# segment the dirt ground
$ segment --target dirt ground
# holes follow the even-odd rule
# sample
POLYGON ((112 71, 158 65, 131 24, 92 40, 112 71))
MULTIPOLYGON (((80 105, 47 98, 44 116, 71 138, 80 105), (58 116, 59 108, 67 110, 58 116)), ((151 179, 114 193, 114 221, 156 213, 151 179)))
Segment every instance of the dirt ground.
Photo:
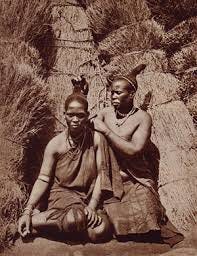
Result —
POLYGON ((36 238, 32 241, 24 242, 19 239, 16 243, 12 248, 5 251, 1 256, 27 256, 57 256, 55 255, 62 256, 145 256, 143 255, 150 256, 162 255, 171 256, 177 255, 188 256, 193 256, 197 255, 197 250, 193 248, 192 249, 190 245, 186 245, 187 248, 181 247, 177 249, 175 248, 171 249, 168 245, 163 244, 141 243, 131 242, 133 241, 125 242, 118 242, 115 240, 102 244, 94 244, 88 243, 84 245, 69 245, 62 242, 55 241, 49 240, 45 238, 36 238))

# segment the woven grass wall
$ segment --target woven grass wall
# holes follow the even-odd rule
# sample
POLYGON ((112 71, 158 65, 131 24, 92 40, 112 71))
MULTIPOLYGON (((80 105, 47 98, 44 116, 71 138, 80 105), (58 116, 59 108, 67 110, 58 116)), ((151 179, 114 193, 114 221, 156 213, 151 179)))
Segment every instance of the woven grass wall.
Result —
POLYGON ((57 4, 53 6, 53 22, 52 26, 56 39, 53 44, 48 46, 56 49, 56 59, 48 77, 48 82, 50 86, 52 96, 55 101, 56 109, 56 115, 59 121, 56 122, 56 127, 57 131, 63 130, 65 122, 63 113, 64 111, 63 107, 65 99, 72 91, 72 86, 71 79, 81 75, 84 75, 90 86, 88 97, 91 112, 92 116, 104 103, 106 90, 105 85, 106 84, 105 77, 102 76, 102 70, 99 61, 97 52, 91 31, 88 25, 88 21, 82 6, 70 5, 61 3, 61 5, 57 4))

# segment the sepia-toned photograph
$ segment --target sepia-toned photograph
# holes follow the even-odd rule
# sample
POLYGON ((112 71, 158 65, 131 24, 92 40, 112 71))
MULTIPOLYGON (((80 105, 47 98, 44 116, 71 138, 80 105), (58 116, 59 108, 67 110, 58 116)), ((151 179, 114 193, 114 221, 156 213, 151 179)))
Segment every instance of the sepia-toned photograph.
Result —
POLYGON ((0 0, 0 255, 5 256, 178 256, 197 256, 197 0, 16 0, 0 0))

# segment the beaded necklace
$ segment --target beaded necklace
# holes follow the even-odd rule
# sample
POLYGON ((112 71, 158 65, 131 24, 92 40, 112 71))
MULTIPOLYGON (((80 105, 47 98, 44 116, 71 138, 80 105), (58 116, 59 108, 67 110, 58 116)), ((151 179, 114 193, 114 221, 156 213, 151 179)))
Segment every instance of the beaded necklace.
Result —
POLYGON ((70 148, 67 152, 68 157, 73 160, 75 160, 81 151, 83 147, 85 141, 86 133, 86 128, 85 131, 82 132, 78 137, 72 138, 69 133, 69 130, 66 138, 66 141, 70 148))
POLYGON ((122 113, 117 110, 115 112, 116 116, 118 115, 122 118, 120 119, 118 119, 116 118, 116 126, 120 127, 121 126, 125 123, 130 116, 134 114, 137 108, 133 106, 131 110, 126 114, 122 113))

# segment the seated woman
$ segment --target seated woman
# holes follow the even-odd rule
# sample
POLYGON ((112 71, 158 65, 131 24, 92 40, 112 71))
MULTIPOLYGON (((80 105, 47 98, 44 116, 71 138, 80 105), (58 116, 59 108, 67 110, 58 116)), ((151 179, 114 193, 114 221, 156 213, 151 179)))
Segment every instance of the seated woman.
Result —
MULTIPOLYGON (((93 131, 87 126, 88 116, 88 103, 85 97, 79 93, 73 93, 65 100, 65 117, 68 128, 51 140, 46 147, 40 173, 34 185, 27 204, 22 215, 19 220, 18 227, 18 231, 23 238, 34 230, 47 233, 51 232, 56 235, 57 233, 65 234, 65 239, 69 239, 73 234, 78 237, 85 234, 92 242, 103 241, 110 238, 111 233, 108 218, 102 210, 98 210, 102 187, 101 174, 103 171, 102 148, 102 142, 104 138, 100 133, 93 131), (47 210, 33 215, 33 211, 42 198, 49 191, 48 205, 47 210)), ((106 179, 105 181, 105 190, 106 188, 106 179)))

